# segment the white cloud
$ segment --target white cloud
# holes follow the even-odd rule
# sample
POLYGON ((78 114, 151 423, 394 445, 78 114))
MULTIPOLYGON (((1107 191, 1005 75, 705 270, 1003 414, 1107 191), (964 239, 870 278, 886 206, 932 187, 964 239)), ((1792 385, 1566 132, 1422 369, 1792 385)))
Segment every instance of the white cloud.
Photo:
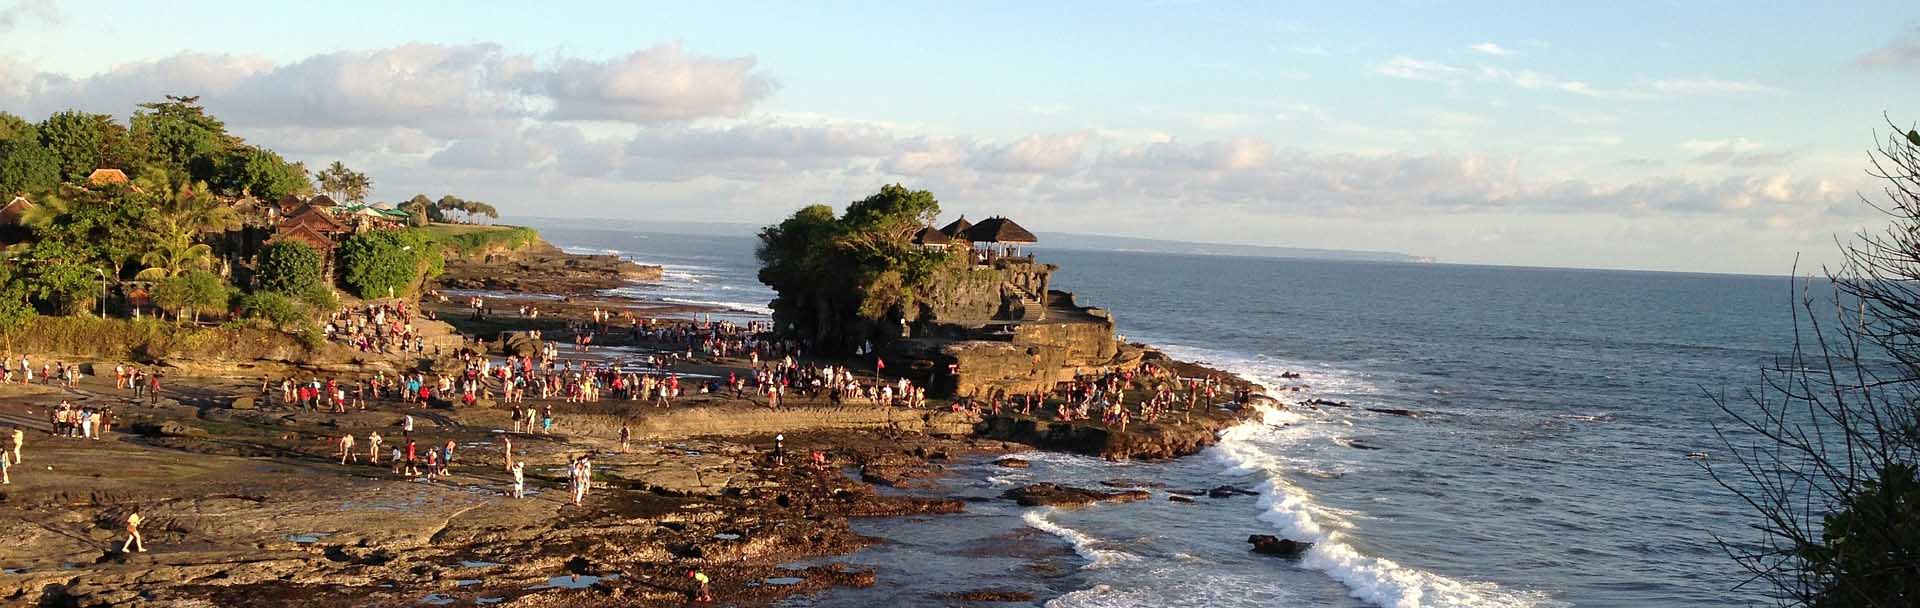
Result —
POLYGON ((609 60, 564 59, 547 68, 529 72, 530 89, 550 99, 555 107, 547 118, 583 120, 619 120, 635 122, 677 121, 709 116, 738 116, 771 94, 775 88, 774 80, 757 69, 754 57, 718 58, 691 55, 678 43, 651 47, 609 60))
POLYGON ((5 8, 0 10, 0 34, 8 33, 31 20, 36 20, 44 24, 58 24, 64 22, 64 15, 52 0, 20 0, 5 8))
POLYGON ((1781 89, 1758 83, 1705 78, 1695 79, 1663 79, 1622 87, 1601 87, 1585 81, 1565 79, 1540 71, 1484 65, 1471 68, 1404 56, 1395 56, 1375 66, 1374 71, 1379 74, 1397 78, 1457 85, 1469 82, 1496 83, 1524 89, 1557 91, 1592 98, 1623 101, 1647 101, 1673 97, 1764 93, 1778 93, 1781 89))
POLYGON ((1863 67, 1881 69, 1908 70, 1920 75, 1920 25, 1907 30, 1901 38, 1891 41, 1887 44, 1869 51, 1858 58, 1857 63, 1863 67))
POLYGON ((1492 42, 1485 42, 1475 44, 1468 46, 1469 50, 1486 55, 1499 56, 1508 56, 1516 54, 1514 50, 1504 47, 1492 42))

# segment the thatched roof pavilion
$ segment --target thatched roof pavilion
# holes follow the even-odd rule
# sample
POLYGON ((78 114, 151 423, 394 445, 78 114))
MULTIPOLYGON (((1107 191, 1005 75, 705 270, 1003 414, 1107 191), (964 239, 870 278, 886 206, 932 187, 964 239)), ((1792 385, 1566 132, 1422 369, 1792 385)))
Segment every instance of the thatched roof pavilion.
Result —
POLYGON ((963 214, 959 219, 940 229, 939 232, 950 238, 965 238, 964 234, 974 225, 965 219, 963 214))
POLYGON ((947 247, 953 241, 942 231, 929 226, 916 231, 912 237, 912 244, 925 248, 932 248, 939 249, 947 247))
POLYGON ((1011 220, 1003 217, 996 216, 985 220, 966 229, 964 238, 977 243, 1003 243, 1026 244, 1037 243, 1037 236, 1011 220))

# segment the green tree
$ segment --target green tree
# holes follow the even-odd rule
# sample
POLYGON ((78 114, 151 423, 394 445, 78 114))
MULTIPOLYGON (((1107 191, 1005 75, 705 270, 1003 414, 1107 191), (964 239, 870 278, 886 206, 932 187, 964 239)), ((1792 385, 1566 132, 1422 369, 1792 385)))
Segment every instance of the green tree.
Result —
POLYGON ((1733 467, 1707 466, 1712 478, 1752 507, 1758 540, 1722 541, 1722 547, 1752 575, 1750 583, 1769 585, 1778 605, 1820 608, 1879 608, 1920 605, 1920 423, 1920 310, 1914 303, 1920 300, 1920 133, 1897 128, 1873 156, 1869 174, 1883 181, 1886 200, 1873 205, 1891 219, 1885 229, 1863 231, 1842 246, 1843 263, 1819 279, 1796 280, 1793 345, 1787 354, 1763 370, 1761 383, 1737 402, 1715 399, 1723 412, 1738 422, 1735 431, 1718 430, 1733 467))
POLYGON ((363 203, 371 188, 371 180, 363 173, 351 170, 340 161, 336 160, 314 175, 320 190, 336 200, 359 203, 363 203))
POLYGON ((231 299, 232 289, 219 277, 203 270, 194 270, 162 280, 155 287, 152 293, 153 302, 163 309, 175 311, 177 319, 185 320, 191 314, 193 322, 198 323, 201 314, 224 312, 231 299))
POLYGON ((135 144, 145 150, 150 160, 177 174, 201 181, 214 179, 218 162, 227 150, 238 142, 227 133, 223 122, 205 113, 196 96, 177 96, 167 95, 165 101, 141 104, 131 119, 131 135, 135 144))
POLYGON ((4 339, 4 347, 7 352, 12 352, 12 338, 30 323, 36 313, 29 299, 27 289, 14 271, 14 263, 0 263, 0 339, 4 339))
POLYGON ((140 260, 148 268, 140 273, 143 279, 174 276, 191 269, 210 269, 216 260, 212 247, 199 241, 204 233, 229 231, 238 226, 239 218, 233 210, 210 195, 205 184, 182 183, 170 184, 166 173, 156 170, 142 176, 139 191, 145 192, 152 203, 152 212, 147 215, 146 233, 152 244, 140 260))
POLYGON ((73 250, 66 242, 57 240, 40 240, 32 244, 22 257, 24 276, 20 285, 29 299, 43 312, 66 315, 88 312, 104 285, 104 271, 88 265, 84 253, 73 250))
POLYGON ((102 166, 102 152, 109 140, 109 127, 114 124, 110 116, 69 110, 53 114, 37 126, 42 143, 59 157, 62 177, 67 180, 78 181, 102 166))
POLYGON ((806 206, 781 223, 762 230, 756 254, 762 265, 758 278, 778 293, 773 303, 776 321, 783 329, 812 339, 824 352, 845 352, 865 341, 862 329, 891 324, 878 322, 892 316, 906 317, 941 269, 949 267, 959 258, 940 250, 924 250, 911 245, 911 234, 937 217, 940 205, 930 192, 889 184, 872 196, 850 203, 840 218, 826 205, 806 206))
POLYGON ((39 142, 37 138, 23 137, 0 140, 0 199, 10 200, 13 194, 51 191, 60 181, 61 170, 59 157, 39 142))
POLYGON ((340 244, 339 251, 343 281, 360 298, 373 298, 409 295, 422 280, 438 274, 443 263, 439 248, 417 230, 390 230, 355 234, 340 244))
POLYGON ((322 276, 323 262, 321 253, 312 246, 296 241, 281 241, 269 245, 260 251, 254 279, 255 292, 275 292, 283 294, 302 294, 323 287, 322 276))
POLYGON ((273 201, 290 194, 303 195, 311 192, 313 187, 304 166, 298 163, 290 163, 273 151, 251 146, 240 146, 228 151, 221 160, 216 183, 218 189, 230 195, 249 193, 264 200, 273 201))
POLYGON ((146 218, 151 210, 144 197, 129 189, 114 188, 99 190, 68 189, 57 195, 43 196, 25 218, 25 223, 34 230, 35 241, 55 241, 77 257, 74 262, 111 269, 114 280, 124 275, 122 270, 150 247, 146 218))
POLYGON ((17 115, 8 112, 0 111, 0 141, 6 141, 16 139, 26 139, 38 141, 39 137, 38 131, 34 124, 17 115))
POLYGON ((240 300, 239 306, 241 314, 247 318, 263 320, 280 328, 292 330, 310 322, 308 318, 300 309, 292 299, 283 293, 274 291, 262 291, 245 295, 240 300))

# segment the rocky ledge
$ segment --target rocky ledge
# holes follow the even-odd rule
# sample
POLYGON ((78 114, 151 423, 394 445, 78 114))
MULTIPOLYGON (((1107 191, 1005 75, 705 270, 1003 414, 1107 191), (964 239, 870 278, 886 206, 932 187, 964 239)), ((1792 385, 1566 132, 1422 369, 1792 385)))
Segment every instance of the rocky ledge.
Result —
POLYGON ((1040 483, 1012 489, 1002 494, 1003 498, 1015 500, 1019 505, 1027 507, 1041 506, 1075 508, 1101 502, 1132 502, 1145 500, 1151 497, 1151 492, 1134 489, 1108 492, 1068 486, 1061 486, 1049 483, 1040 483))

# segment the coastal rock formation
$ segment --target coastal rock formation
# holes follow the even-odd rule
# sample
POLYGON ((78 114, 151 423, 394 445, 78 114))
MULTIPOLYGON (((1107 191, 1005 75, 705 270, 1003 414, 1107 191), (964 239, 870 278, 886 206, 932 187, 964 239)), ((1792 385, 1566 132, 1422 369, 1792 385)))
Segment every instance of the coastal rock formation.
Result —
POLYGON ((1247 542, 1253 545, 1252 551, 1262 554, 1290 558, 1297 558, 1301 556, 1312 547, 1314 543, 1283 539, 1270 535, 1255 534, 1249 536, 1247 542))
POLYGON ((994 464, 1006 468, 1019 468, 1021 469, 1030 468, 1031 465, 1029 461, 1017 458, 1008 457, 994 461, 994 464))
POLYGON ((1061 486, 1049 483, 1040 483, 1012 489, 1003 493, 1001 497, 1015 500, 1019 505, 1027 507, 1042 506, 1076 508, 1099 502, 1131 502, 1145 500, 1151 497, 1151 493, 1144 490, 1126 490, 1114 492, 1107 492, 1068 486, 1061 486))
POLYGON ((659 281, 664 274, 660 266, 638 264, 615 255, 583 255, 566 253, 540 239, 522 250, 455 257, 447 260, 440 284, 450 288, 566 295, 582 295, 639 282, 659 281))

